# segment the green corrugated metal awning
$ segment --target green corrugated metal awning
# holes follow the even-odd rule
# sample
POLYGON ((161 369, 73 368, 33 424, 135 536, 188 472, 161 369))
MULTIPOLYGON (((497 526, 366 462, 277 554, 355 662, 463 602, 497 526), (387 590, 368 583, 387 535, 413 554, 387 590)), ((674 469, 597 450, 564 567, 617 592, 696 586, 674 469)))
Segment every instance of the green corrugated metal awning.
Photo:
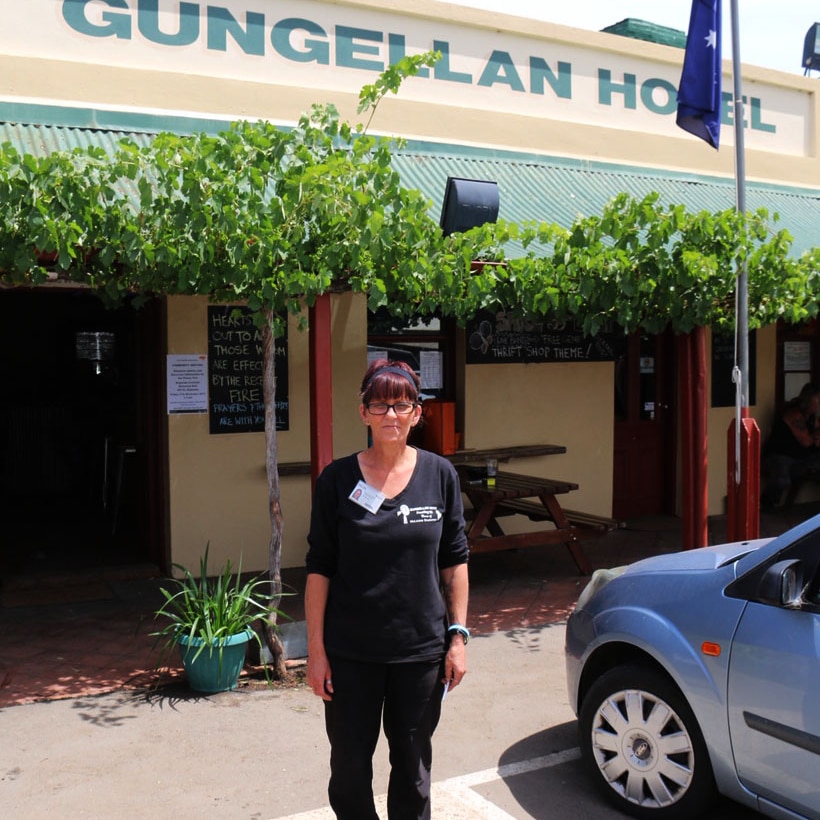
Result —
MULTIPOLYGON (((731 179, 568 159, 437 146, 433 149, 415 150, 409 147, 395 157, 395 164, 405 186, 421 189, 433 200, 435 214, 438 219, 448 176, 495 181, 499 187, 499 217, 515 223, 530 220, 554 222, 568 228, 578 216, 599 215, 604 207, 617 193, 624 192, 639 198, 658 191, 664 204, 682 204, 690 211, 720 211, 735 207, 735 181, 731 179)), ((792 256, 820 244, 820 190, 762 184, 748 181, 747 186, 747 206, 751 211, 762 207, 780 217, 775 227, 787 229, 794 238, 792 256)))
POLYGON ((151 133, 57 126, 22 124, 3 122, 0 125, 0 142, 10 142, 20 153, 28 153, 38 157, 45 156, 56 151, 70 151, 76 148, 100 147, 112 154, 116 151, 119 141, 127 137, 142 147, 149 145, 153 137, 151 133))
MULTIPOLYGON (((420 189, 433 203, 431 214, 438 220, 448 176, 495 181, 499 187, 500 202, 499 217, 512 222, 535 221, 555 222, 568 228, 578 216, 599 215, 606 203, 621 191, 638 198, 658 191, 664 204, 683 204, 689 210, 721 211, 735 206, 735 184, 733 179, 503 151, 436 144, 410 143, 394 155, 394 164, 405 186, 420 189)), ((818 245, 818 226, 820 222, 820 190, 749 182, 747 186, 747 205, 752 210, 762 207, 780 216, 777 227, 787 229, 794 238, 792 252, 794 256, 818 245)), ((0 123, 0 141, 10 141, 19 151, 41 156, 57 150, 97 146, 113 152, 119 140, 128 137, 139 145, 148 145, 153 136, 148 132, 41 125, 0 123)), ((522 251, 512 247, 506 250, 513 256, 522 251)))
POLYGON ((680 48, 685 48, 686 40, 686 32, 639 19, 633 18, 627 18, 600 30, 603 32, 680 48))
MULTIPOLYGON (((19 153, 27 153, 37 157, 47 156, 52 153, 62 151, 70 152, 76 148, 85 149, 92 147, 102 148, 109 154, 113 155, 122 139, 128 138, 141 147, 150 145, 154 135, 150 133, 57 126, 21 124, 0 122, 0 143, 10 143, 19 153)), ((123 181, 121 190, 136 204, 140 200, 136 182, 123 181)))

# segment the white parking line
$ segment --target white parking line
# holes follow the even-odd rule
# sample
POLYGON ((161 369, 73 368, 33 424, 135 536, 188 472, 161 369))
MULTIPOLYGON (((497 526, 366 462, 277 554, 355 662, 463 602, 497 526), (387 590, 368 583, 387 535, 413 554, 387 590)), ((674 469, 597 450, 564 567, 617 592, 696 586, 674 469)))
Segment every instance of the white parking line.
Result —
MULTIPOLYGON (((576 747, 536 758, 464 775, 432 784, 433 814, 453 820, 515 820, 515 818, 475 792, 474 787, 502 779, 556 766, 579 759, 581 754, 576 747)), ((333 820, 334 815, 329 807, 273 819, 278 820, 333 820)), ((381 817, 386 817, 386 795, 378 795, 376 799, 376 807, 381 817)))

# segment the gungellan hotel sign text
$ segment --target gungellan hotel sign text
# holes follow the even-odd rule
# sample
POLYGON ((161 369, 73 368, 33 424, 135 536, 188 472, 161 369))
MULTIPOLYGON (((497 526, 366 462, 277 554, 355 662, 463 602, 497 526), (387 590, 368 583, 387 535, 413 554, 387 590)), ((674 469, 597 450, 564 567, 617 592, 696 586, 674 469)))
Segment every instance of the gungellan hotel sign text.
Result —
MULTIPOLYGON (((484 104, 510 111, 624 128, 658 132, 657 119, 674 121, 679 67, 618 51, 598 51, 567 41, 549 40, 502 29, 497 31, 456 22, 352 5, 305 0, 297 4, 272 0, 216 0, 201 3, 182 0, 60 0, 60 18, 66 32, 92 50, 95 44, 116 44, 133 59, 162 57, 162 70, 175 70, 175 60, 189 72, 215 76, 241 76, 274 83, 302 83, 309 88, 338 88, 344 83, 354 90, 386 67, 406 54, 432 49, 442 52, 441 61, 408 85, 410 97, 476 107, 477 94, 484 94, 484 104)), ((785 88, 751 82, 747 91, 746 126, 750 135, 771 143, 762 149, 802 153, 802 145, 785 146, 780 142, 803 113, 793 98, 780 104, 779 94, 803 95, 785 88)), ((733 125, 733 96, 725 91, 722 124, 733 125)), ((29 7, 41 4, 43 0, 26 0, 29 7)))

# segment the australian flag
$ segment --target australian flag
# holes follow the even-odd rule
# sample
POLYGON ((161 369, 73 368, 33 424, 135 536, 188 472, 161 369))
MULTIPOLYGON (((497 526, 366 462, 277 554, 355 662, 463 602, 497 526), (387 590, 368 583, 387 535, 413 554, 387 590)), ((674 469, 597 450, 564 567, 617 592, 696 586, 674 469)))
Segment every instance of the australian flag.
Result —
POLYGON ((682 72, 678 93, 677 124, 685 130, 704 140, 717 149, 719 144, 722 101, 721 96, 722 73, 721 66, 721 0, 693 0, 682 72))

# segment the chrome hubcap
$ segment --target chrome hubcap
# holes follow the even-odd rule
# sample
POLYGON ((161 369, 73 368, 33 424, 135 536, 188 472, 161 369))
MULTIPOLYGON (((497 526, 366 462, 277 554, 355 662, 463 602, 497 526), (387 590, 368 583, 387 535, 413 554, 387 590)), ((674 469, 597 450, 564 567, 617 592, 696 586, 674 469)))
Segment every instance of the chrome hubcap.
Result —
POLYGON ((691 784, 694 772, 694 751, 692 741, 682 721, 667 703, 650 693, 634 689, 614 693, 598 707, 592 726, 592 750, 599 769, 607 782, 621 797, 637 805, 657 808, 672 805, 681 799, 691 784))

